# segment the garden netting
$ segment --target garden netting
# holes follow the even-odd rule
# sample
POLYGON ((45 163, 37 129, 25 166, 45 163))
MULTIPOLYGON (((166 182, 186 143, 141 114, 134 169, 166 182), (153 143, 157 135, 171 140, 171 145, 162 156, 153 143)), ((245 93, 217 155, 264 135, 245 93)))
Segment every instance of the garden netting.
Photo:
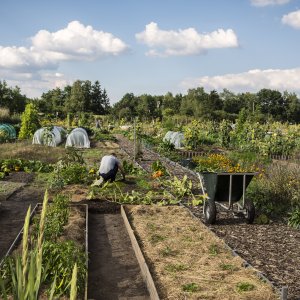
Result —
POLYGON ((71 131, 71 132, 67 137, 65 148, 66 147, 85 148, 90 148, 90 141, 87 133, 85 129, 81 128, 76 128, 71 131))
POLYGON ((164 142, 168 142, 174 145, 176 149, 182 148, 184 145, 184 134, 181 132, 168 131, 163 139, 164 142))
POLYGON ((66 132, 64 128, 58 126, 54 126, 52 127, 44 127, 39 129, 34 133, 33 140, 32 144, 37 144, 50 146, 55 147, 62 143, 65 138, 66 134, 66 132))

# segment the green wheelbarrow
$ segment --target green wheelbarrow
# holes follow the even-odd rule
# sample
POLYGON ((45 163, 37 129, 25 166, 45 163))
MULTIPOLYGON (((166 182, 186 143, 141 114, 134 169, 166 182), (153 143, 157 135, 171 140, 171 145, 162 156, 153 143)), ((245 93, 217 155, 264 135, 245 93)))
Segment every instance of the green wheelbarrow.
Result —
POLYGON ((217 209, 217 205, 229 212, 233 212, 236 216, 243 216, 249 224, 253 223, 255 216, 255 208, 253 203, 250 199, 245 199, 245 191, 254 176, 259 174, 255 172, 251 173, 246 173, 206 172, 197 173, 203 194, 206 195, 203 207, 203 212, 206 223, 210 224, 214 224, 216 221, 217 209))

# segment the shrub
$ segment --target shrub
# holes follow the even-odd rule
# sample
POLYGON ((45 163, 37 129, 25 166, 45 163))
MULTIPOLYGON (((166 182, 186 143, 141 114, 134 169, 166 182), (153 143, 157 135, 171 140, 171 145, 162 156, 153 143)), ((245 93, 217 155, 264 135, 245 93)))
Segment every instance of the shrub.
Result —
POLYGON ((272 165, 267 170, 265 176, 259 177, 252 181, 247 190, 247 197, 251 198, 255 204, 257 209, 266 214, 267 216, 274 217, 286 216, 291 210, 300 206, 300 170, 296 167, 277 165, 272 165))
POLYGON ((21 126, 19 134, 19 139, 24 139, 31 138, 36 130, 40 127, 40 125, 38 117, 38 112, 34 104, 30 103, 26 105, 24 113, 22 114, 21 121, 21 126))

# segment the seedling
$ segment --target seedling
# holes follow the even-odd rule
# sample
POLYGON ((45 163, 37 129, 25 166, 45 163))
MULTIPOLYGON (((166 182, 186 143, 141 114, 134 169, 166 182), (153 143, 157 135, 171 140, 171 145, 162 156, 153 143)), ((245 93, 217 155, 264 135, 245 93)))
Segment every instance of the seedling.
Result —
POLYGON ((218 255, 220 251, 219 250, 218 246, 216 244, 212 244, 211 246, 210 244, 209 250, 209 254, 213 256, 214 256, 218 255))
POLYGON ((236 288, 238 292, 242 292, 251 291, 256 287, 252 284, 247 282, 239 282, 238 284, 237 282, 236 288))
POLYGON ((186 292, 190 292, 191 293, 196 292, 200 290, 200 287, 195 283, 190 283, 182 285, 182 290, 186 292))
POLYGON ((186 265, 182 264, 168 264, 165 268, 165 270, 171 273, 174 273, 187 270, 189 268, 186 265))

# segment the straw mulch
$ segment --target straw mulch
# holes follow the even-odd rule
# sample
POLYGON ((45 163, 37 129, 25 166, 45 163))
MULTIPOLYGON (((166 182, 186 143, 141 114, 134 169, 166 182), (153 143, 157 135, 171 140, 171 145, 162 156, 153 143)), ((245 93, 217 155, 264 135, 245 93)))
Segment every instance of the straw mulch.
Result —
POLYGON ((258 278, 256 270, 243 267, 243 261, 239 256, 234 256, 231 251, 222 240, 217 237, 199 221, 192 217, 184 207, 135 206, 128 209, 128 215, 152 274, 161 299, 191 299, 254 300, 268 300, 279 299, 278 295, 272 290, 271 286, 258 278))

